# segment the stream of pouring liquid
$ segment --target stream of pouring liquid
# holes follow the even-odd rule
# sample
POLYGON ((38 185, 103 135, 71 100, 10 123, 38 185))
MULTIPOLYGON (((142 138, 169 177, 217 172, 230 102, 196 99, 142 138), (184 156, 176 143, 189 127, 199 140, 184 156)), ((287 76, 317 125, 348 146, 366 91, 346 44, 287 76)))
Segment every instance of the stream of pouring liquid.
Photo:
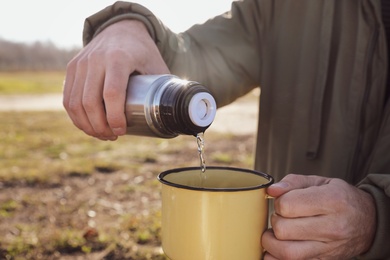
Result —
POLYGON ((207 178, 206 177, 206 164, 204 154, 204 133, 198 133, 196 137, 198 149, 198 151, 200 163, 201 175, 200 173, 201 183, 207 178))

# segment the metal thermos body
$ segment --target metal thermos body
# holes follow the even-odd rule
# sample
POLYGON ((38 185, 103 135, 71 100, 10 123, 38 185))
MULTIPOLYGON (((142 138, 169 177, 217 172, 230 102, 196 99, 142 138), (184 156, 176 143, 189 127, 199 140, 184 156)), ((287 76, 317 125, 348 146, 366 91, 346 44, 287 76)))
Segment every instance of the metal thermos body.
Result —
POLYGON ((127 90, 126 106, 125 110, 127 122, 127 134, 145 136, 165 138, 172 138, 181 135, 196 135, 203 132, 210 126, 214 119, 217 109, 215 100, 207 88, 197 82, 184 80, 172 75, 167 74, 165 75, 135 75, 130 77, 127 90))

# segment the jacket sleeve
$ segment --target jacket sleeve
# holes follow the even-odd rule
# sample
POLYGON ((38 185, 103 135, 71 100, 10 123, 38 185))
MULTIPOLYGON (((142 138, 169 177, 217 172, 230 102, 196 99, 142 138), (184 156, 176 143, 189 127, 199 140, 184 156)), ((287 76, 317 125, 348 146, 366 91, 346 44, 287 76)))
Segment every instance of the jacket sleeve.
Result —
POLYGON ((161 53, 163 58, 173 74, 181 77, 200 82, 209 88, 215 97, 219 106, 227 104, 258 86, 260 61, 258 43, 258 31, 259 25, 255 18, 259 14, 248 14, 252 12, 257 12, 257 1, 237 1, 232 4, 232 9, 228 12, 209 20, 203 24, 194 26, 184 32, 176 34, 170 30, 154 15, 146 8, 138 4, 126 2, 117 2, 86 19, 84 27, 83 40, 85 45, 89 43, 95 35, 111 24, 124 19, 136 19, 141 21, 145 24, 161 53))
POLYGON ((377 212, 377 229, 375 237, 372 245, 369 251, 362 255, 360 259, 390 259, 390 249, 389 245, 390 237, 390 174, 370 174, 357 186, 360 188, 371 194, 375 200, 377 212))
MULTIPOLYGON (((144 23, 159 49, 162 56, 173 74, 200 82, 208 87, 216 98, 219 106, 225 105, 259 85, 261 68, 261 59, 260 54, 262 38, 267 26, 268 17, 264 13, 264 8, 259 7, 261 1, 256 0, 234 1, 230 11, 209 20, 203 24, 196 25, 181 33, 175 33, 170 30, 148 9, 138 4, 126 2, 117 2, 86 19, 84 29, 83 38, 84 44, 88 44, 94 36, 115 22, 126 19, 136 19, 144 23)), ((390 239, 390 174, 370 174, 360 183, 358 187, 370 193, 376 201, 377 215, 377 230, 375 239, 371 248, 361 259, 387 259, 390 255, 390 247, 386 244, 390 239)))

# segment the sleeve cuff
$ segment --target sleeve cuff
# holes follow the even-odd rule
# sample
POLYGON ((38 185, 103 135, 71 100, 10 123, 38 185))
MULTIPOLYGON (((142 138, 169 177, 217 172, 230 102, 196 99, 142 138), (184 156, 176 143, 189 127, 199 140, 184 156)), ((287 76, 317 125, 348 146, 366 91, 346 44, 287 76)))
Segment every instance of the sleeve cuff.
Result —
MULTIPOLYGON (((155 32, 151 24, 144 16, 137 14, 123 14, 114 17, 110 19, 101 25, 95 32, 92 36, 92 38, 93 38, 102 31, 109 26, 117 22, 124 20, 137 20, 142 22, 146 27, 152 39, 156 40, 155 33, 155 32)), ((83 40, 84 45, 88 44, 87 43, 84 39, 83 40)))
POLYGON ((366 182, 359 185, 358 188, 359 188, 371 194, 375 200, 377 212, 377 228, 375 237, 371 247, 368 251, 359 257, 357 259, 389 259, 390 255, 390 247, 388 246, 388 242, 390 239, 390 199, 383 190, 372 183, 370 184, 366 182))
POLYGON ((146 27, 149 33, 156 43, 158 41, 157 39, 156 26, 161 26, 160 23, 150 10, 138 4, 134 3, 124 2, 118 1, 112 5, 107 7, 100 11, 87 18, 84 23, 83 38, 83 46, 87 45, 93 38, 103 30, 109 26, 117 22, 124 20, 137 20, 142 22, 146 27))

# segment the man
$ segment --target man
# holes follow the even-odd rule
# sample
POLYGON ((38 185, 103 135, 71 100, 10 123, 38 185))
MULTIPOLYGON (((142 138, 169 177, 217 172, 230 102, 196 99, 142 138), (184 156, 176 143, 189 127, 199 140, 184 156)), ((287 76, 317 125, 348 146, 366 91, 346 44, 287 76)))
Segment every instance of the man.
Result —
POLYGON ((346 259, 356 257, 364 259, 390 259, 390 155, 390 105, 386 96, 387 58, 386 37, 379 0, 303 0, 299 1, 277 0, 245 0, 233 2, 231 11, 192 28, 181 34, 174 34, 144 7, 132 3, 118 2, 86 20, 84 34, 85 47, 68 65, 64 94, 64 105, 75 125, 88 134, 104 140, 114 140, 126 131, 124 108, 127 80, 130 73, 153 74, 170 73, 201 82, 210 88, 219 106, 225 105, 256 87, 261 86, 260 115, 255 167, 274 176, 279 182, 269 188, 268 193, 275 198, 275 212, 271 217, 272 228, 264 233, 261 243, 267 252, 265 259, 346 259))

